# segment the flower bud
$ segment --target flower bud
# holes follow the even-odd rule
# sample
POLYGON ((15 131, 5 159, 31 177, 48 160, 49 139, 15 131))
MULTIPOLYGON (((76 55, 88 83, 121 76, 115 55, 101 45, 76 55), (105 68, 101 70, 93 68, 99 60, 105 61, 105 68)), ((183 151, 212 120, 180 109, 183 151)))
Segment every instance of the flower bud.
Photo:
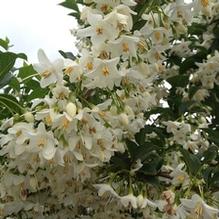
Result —
POLYGON ((34 122, 34 117, 32 113, 30 112, 26 112, 24 115, 25 120, 30 123, 33 122, 34 122))
POLYGON ((120 116, 120 120, 123 125, 128 125, 129 123, 129 119, 127 114, 123 113, 121 113, 120 116))
POLYGON ((68 103, 66 107, 66 111, 68 114, 69 115, 72 117, 74 117, 76 115, 77 109, 76 105, 74 103, 70 102, 71 103, 68 103))

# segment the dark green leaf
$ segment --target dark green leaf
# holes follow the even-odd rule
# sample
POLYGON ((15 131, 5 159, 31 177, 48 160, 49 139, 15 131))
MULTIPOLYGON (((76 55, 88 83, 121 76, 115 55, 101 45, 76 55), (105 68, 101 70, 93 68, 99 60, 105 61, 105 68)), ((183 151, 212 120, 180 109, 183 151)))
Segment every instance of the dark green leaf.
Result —
POLYGON ((59 53, 65 58, 72 59, 70 60, 75 60, 76 58, 73 53, 69 52, 65 52, 61 50, 59 50, 59 53))
POLYGON ((12 114, 17 113, 21 114, 22 113, 24 112, 24 108, 19 104, 16 98, 11 95, 4 94, 0 94, 0 106, 4 108, 7 108, 12 114))
POLYGON ((196 175, 201 166, 201 162, 200 161, 196 156, 196 155, 193 154, 186 150, 182 148, 180 148, 181 154, 182 154, 182 158, 185 162, 186 165, 188 169, 191 174, 196 175))

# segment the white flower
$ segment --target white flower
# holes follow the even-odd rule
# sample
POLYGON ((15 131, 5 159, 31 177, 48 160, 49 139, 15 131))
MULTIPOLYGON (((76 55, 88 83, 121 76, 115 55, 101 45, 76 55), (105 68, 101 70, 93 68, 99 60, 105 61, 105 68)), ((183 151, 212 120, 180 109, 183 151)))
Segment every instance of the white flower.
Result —
POLYGON ((108 60, 95 59, 95 64, 96 68, 91 72, 85 75, 88 77, 88 84, 85 84, 85 87, 93 88, 97 87, 102 88, 106 88, 113 89, 113 86, 116 85, 118 86, 120 83, 121 79, 121 75, 119 71, 117 69, 117 65, 119 61, 119 58, 116 58, 108 60))
POLYGON ((144 208, 148 206, 155 208, 157 207, 157 204, 156 204, 148 199, 144 197, 143 198, 143 194, 142 196, 141 194, 137 196, 137 205, 138 207, 143 209, 144 208))
POLYGON ((77 63, 71 60, 67 59, 65 61, 65 65, 64 74, 69 76, 69 78, 70 82, 74 83, 80 81, 82 78, 83 73, 81 65, 80 65, 77 63))
POLYGON ((194 3, 194 12, 196 13, 200 13, 200 10, 204 15, 209 16, 211 15, 212 6, 213 4, 211 0, 195 0, 194 3))
POLYGON ((127 207, 125 208, 130 207, 137 208, 137 200, 136 196, 132 195, 134 194, 130 194, 125 196, 120 197, 120 201, 124 207, 127 207))
POLYGON ((182 185, 183 188, 188 187, 190 181, 189 178, 188 174, 184 171, 182 170, 184 166, 184 164, 179 164, 173 171, 170 175, 172 178, 173 176, 172 183, 172 184, 176 186, 181 185, 182 185))
POLYGON ((192 14, 191 7, 192 9, 192 4, 184 3, 185 2, 181 0, 177 0, 177 1, 171 4, 167 9, 167 14, 169 15, 170 19, 174 21, 190 23, 192 19, 192 14))
POLYGON ((108 192, 114 196, 116 197, 120 197, 118 195, 112 187, 108 184, 95 184, 94 186, 97 190, 98 188, 98 195, 101 196, 105 193, 108 192))
POLYGON ((205 203, 204 201, 199 195, 195 194, 194 194, 191 199, 181 199, 181 205, 178 207, 184 210, 181 210, 181 213, 184 212, 184 214, 182 218, 194 218, 212 219, 216 219, 219 213, 219 209, 214 208, 205 203))
POLYGON ((136 14, 135 12, 131 10, 128 6, 124 5, 118 5, 112 12, 106 15, 105 20, 113 26, 118 32, 118 33, 124 30, 126 31, 130 31, 131 30, 133 25, 132 14, 136 14))
POLYGON ((40 74, 41 78, 40 84, 43 89, 51 84, 62 81, 63 74, 62 70, 64 67, 64 63, 62 59, 59 59, 53 62, 50 61, 47 57, 43 50, 40 49, 38 52, 38 56, 39 64, 37 64, 33 65, 34 69, 40 74))
POLYGON ((88 14, 87 21, 88 19, 88 22, 91 26, 88 27, 83 29, 79 29, 77 32, 77 36, 85 38, 86 37, 90 36, 91 38, 91 40, 94 45, 97 44, 101 43, 107 40, 114 40, 118 35, 118 31, 107 21, 103 19, 102 15, 98 14, 88 14))
POLYGON ((57 84, 55 88, 52 89, 52 92, 54 96, 57 100, 63 100, 68 98, 70 92, 69 88, 64 85, 60 84, 57 84))
POLYGON ((169 31, 166 29, 162 27, 158 27, 160 28, 154 28, 151 34, 151 38, 153 43, 156 45, 160 44, 161 45, 168 45, 169 41, 169 31))
POLYGON ((52 132, 51 131, 47 132, 47 131, 45 128, 45 127, 44 123, 40 123, 38 126, 36 133, 30 132, 28 134, 30 139, 29 148, 30 146, 29 151, 32 152, 39 152, 39 153, 43 158, 47 160, 51 160, 55 155, 56 151, 56 147, 55 147, 58 142, 57 141, 54 137, 52 132))
POLYGON ((109 42, 110 48, 111 48, 111 52, 113 57, 120 57, 118 56, 122 55, 126 57, 137 57, 137 43, 139 42, 139 38, 138 37, 122 35, 117 40, 109 42))
POLYGON ((132 0, 122 0, 122 3, 128 6, 135 6, 137 4, 136 1, 132 0))

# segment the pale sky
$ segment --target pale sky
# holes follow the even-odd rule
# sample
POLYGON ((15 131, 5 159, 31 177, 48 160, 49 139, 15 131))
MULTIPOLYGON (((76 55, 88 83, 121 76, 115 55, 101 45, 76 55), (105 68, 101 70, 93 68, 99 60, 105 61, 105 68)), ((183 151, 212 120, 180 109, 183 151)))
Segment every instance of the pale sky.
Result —
POLYGON ((7 36, 11 41, 11 43, 15 46, 10 50, 18 52, 23 52, 27 54, 30 62, 37 62, 37 52, 39 48, 44 49, 47 54, 51 59, 56 59, 59 55, 58 50, 68 51, 75 52, 74 39, 70 32, 70 29, 78 27, 73 17, 67 15, 70 11, 61 6, 57 5, 63 0, 0 0, 0 38, 4 38, 7 36))
MULTIPOLYGON (((11 50, 17 52, 23 52, 27 54, 30 62, 37 62, 37 52, 39 48, 42 48, 51 59, 59 58, 58 50, 69 51, 75 53, 76 51, 74 39, 69 30, 77 27, 77 24, 73 17, 67 15, 70 11, 61 6, 57 5, 63 0, 0 0, 0 38, 4 38, 7 36, 11 41, 14 46, 11 50)), ((186 0, 186 2, 191 2, 191 0, 186 0)))

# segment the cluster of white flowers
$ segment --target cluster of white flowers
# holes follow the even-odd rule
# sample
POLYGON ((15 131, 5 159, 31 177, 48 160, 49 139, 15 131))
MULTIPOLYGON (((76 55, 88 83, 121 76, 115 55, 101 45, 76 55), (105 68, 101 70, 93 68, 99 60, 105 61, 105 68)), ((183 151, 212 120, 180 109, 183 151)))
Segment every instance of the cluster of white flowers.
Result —
POLYGON ((209 144, 208 140, 206 140, 202 134, 201 128, 207 128, 208 126, 207 122, 205 119, 202 124, 200 123, 199 127, 193 127, 188 123, 182 122, 172 121, 162 122, 166 125, 167 129, 167 132, 173 134, 173 136, 169 138, 170 144, 174 144, 173 143, 181 145, 184 149, 192 151, 193 153, 197 153, 200 151, 204 151, 208 148, 209 144))
MULTIPOLYGON (((187 26, 192 22, 193 12, 200 10, 205 14, 218 12, 218 4, 200 0, 195 1, 195 5, 177 1, 164 6, 160 12, 142 13, 142 20, 146 22, 143 27, 134 31, 133 16, 138 16, 133 9, 137 2, 133 0, 83 0, 88 6, 82 7, 81 18, 83 25, 76 31, 76 35, 81 41, 81 57, 73 61, 69 59, 61 59, 51 62, 41 49, 38 54, 39 63, 34 65, 34 69, 41 75, 40 86, 49 90, 48 95, 41 99, 33 100, 32 108, 21 117, 8 120, 1 126, 0 154, 5 160, 1 161, 0 200, 0 219, 8 216, 15 217, 24 215, 29 218, 77 218, 86 219, 93 218, 120 219, 133 217, 128 214, 127 209, 133 210, 140 209, 142 214, 141 218, 160 218, 158 213, 153 214, 156 208, 163 212, 161 218, 217 218, 218 210, 209 206, 197 195, 193 195, 191 199, 181 199, 181 204, 177 206, 175 202, 175 194, 171 191, 165 191, 160 197, 152 198, 141 191, 137 194, 125 190, 120 194, 120 188, 116 184, 96 183, 99 179, 98 168, 102 167, 109 162, 116 152, 124 153, 127 149, 126 139, 133 140, 134 136, 147 122, 143 113, 155 106, 162 106, 162 98, 167 95, 167 88, 162 84, 156 82, 168 72, 164 67, 165 58, 165 51, 169 49, 176 54, 187 56, 191 54, 189 43, 185 42, 172 48, 170 43, 174 37, 186 32, 187 26)), ((202 136, 199 127, 193 128, 189 123, 173 121, 162 122, 167 128, 167 132, 174 135, 167 140, 171 143, 179 144, 195 153, 200 150, 205 150, 209 143, 202 136)), ((214 57, 210 57, 205 63, 199 64, 199 69, 195 74, 193 81, 201 81, 204 89, 210 89, 217 83, 218 53, 214 57)), ((170 181, 173 188, 180 185, 184 188, 189 187, 190 179, 181 162, 171 168, 170 181)), ((131 171, 132 175, 142 167, 140 159, 136 165, 131 171)), ((197 94, 196 99, 203 99, 197 94)))

